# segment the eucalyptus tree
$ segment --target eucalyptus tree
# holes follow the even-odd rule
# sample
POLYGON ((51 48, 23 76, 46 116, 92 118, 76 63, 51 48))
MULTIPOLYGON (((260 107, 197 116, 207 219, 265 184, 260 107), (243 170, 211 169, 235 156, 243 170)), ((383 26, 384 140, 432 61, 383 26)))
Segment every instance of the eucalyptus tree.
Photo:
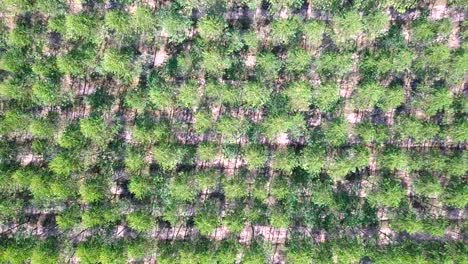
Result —
POLYGON ((440 183, 438 178, 432 175, 429 175, 421 172, 417 180, 414 185, 415 192, 419 195, 426 197, 432 198, 437 197, 443 193, 443 189, 440 183))
POLYGON ((89 117, 80 120, 80 131, 84 137, 101 146, 106 144, 111 141, 113 137, 118 131, 119 127, 115 124, 108 124, 103 118, 97 117, 89 117))
POLYGON ((433 88, 425 86, 418 86, 415 94, 413 103, 414 107, 420 109, 429 116, 433 116, 439 112, 444 110, 448 111, 451 107, 453 102, 453 97, 449 90, 445 88, 433 88))
POLYGON ((287 87, 283 92, 288 98, 289 108, 295 111, 308 111, 312 100, 312 93, 311 88, 309 83, 303 82, 294 82, 287 87))
POLYGON ((131 14, 130 20, 130 24, 131 26, 136 32, 149 33, 153 32, 156 28, 156 19, 151 9, 147 6, 138 6, 133 14, 131 14))
POLYGON ((250 108, 257 109, 262 107, 269 101, 271 94, 271 90, 263 84, 258 82, 250 82, 248 83, 242 87, 242 100, 246 106, 250 108))
POLYGON ((98 178, 93 177, 88 179, 79 186, 79 192, 81 199, 84 203, 89 204, 99 202, 104 200, 107 194, 107 184, 106 179, 98 178))
POLYGON ((74 76, 85 76, 89 68, 95 67, 96 55, 96 45, 88 43, 83 44, 71 50, 67 53, 62 55, 57 55, 56 60, 57 68, 60 73, 67 74, 74 76))
POLYGON ((211 162, 215 160, 218 156, 220 151, 220 147, 215 143, 208 143, 206 142, 199 145, 198 144, 197 153, 197 158, 202 161, 207 162, 211 162))
POLYGON ((167 86, 166 85, 162 85, 158 87, 151 87, 149 91, 148 92, 148 97, 149 101, 153 107, 157 110, 166 110, 171 109, 174 107, 175 103, 175 98, 174 91, 167 86))
POLYGON ((409 155, 406 151, 396 148, 386 148, 377 159, 378 165, 381 168, 386 168, 390 170, 401 170, 405 171, 409 169, 409 165, 410 159, 409 155))
POLYGON ((302 32, 303 36, 304 37, 309 49, 314 49, 319 47, 322 43, 323 37, 327 30, 325 23, 319 20, 310 20, 306 22, 305 22, 302 28, 302 32))
POLYGON ((182 15, 174 10, 170 10, 170 7, 165 9, 161 9, 158 13, 159 21, 159 25, 162 31, 162 34, 167 36, 170 42, 178 43, 182 43, 188 38, 189 32, 192 27, 192 22, 189 18, 182 15))
POLYGON ((154 158, 158 164, 163 169, 169 171, 175 169, 177 165, 182 163, 186 158, 187 153, 187 149, 181 146, 174 144, 168 143, 164 143, 154 147, 153 152, 154 158))
POLYGON ((335 18, 333 24, 333 33, 332 37, 335 43, 340 47, 347 48, 347 42, 351 41, 355 41, 359 34, 363 32, 363 28, 362 19, 359 14, 359 13, 351 11, 347 11, 342 15, 335 18))
POLYGON ((372 206, 377 207, 398 207, 402 201, 407 197, 404 190, 400 183, 394 180, 389 179, 385 179, 379 184, 378 189, 368 194, 367 200, 372 206))
POLYGON ((263 168, 268 159, 268 155, 266 150, 265 147, 264 147, 260 145, 250 144, 244 149, 243 154, 243 158, 246 162, 249 169, 252 170, 263 168))
POLYGON ((346 143, 348 139, 348 131, 349 133, 348 125, 345 120, 344 121, 341 117, 331 121, 324 125, 323 136, 324 134, 324 139, 326 143, 333 147, 338 147, 346 143))
POLYGON ((105 51, 102 59, 101 66, 104 72, 112 74, 124 81, 128 81, 134 78, 137 68, 134 66, 135 64, 131 55, 114 49, 110 49, 105 51))
POLYGON ((438 236, 440 237, 445 235, 446 228, 448 227, 448 222, 442 219, 432 218, 419 219, 413 214, 412 214, 393 220, 390 224, 391 228, 399 232, 403 231, 408 233, 412 235, 418 233, 427 233, 433 236, 438 236))
POLYGON ((342 78, 351 72, 353 68, 353 63, 352 54, 348 53, 334 53, 330 52, 328 53, 324 53, 320 56, 316 62, 317 72, 322 76, 328 78, 334 78, 332 77, 342 78))
POLYGON ((364 122, 357 125, 356 130, 357 134, 364 144, 377 144, 381 145, 385 143, 389 140, 390 134, 389 128, 388 127, 383 125, 375 124, 368 122, 364 122))
POLYGON ((52 120, 44 119, 32 119, 30 124, 29 125, 29 129, 31 134, 36 137, 43 138, 49 138, 53 137, 56 129, 56 127, 53 121, 52 120))
POLYGON ((381 109, 386 112, 391 111, 397 108, 403 104, 405 100, 405 95, 403 87, 399 86, 394 86, 387 88, 384 92, 385 96, 382 96, 377 103, 377 107, 381 109))
POLYGON ((310 67, 311 63, 311 57, 307 51, 301 48, 292 48, 288 50, 288 51, 285 68, 288 72, 293 74, 297 74, 297 75, 305 73, 310 67))
POLYGON ((298 164, 298 160, 296 155, 292 149, 278 149, 272 153, 272 158, 271 156, 272 163, 272 167, 273 169, 281 171, 287 174, 291 174, 294 168, 296 168, 298 164))
POLYGON ((420 143, 429 140, 433 139, 439 134, 440 127, 434 123, 421 121, 411 117, 402 116, 401 118, 397 118, 397 122, 394 128, 398 140, 406 140, 413 139, 416 143, 420 143))
POLYGON ((201 67, 209 76, 218 77, 222 77, 227 69, 228 69, 232 66, 233 62, 231 58, 222 52, 222 50, 212 49, 208 49, 202 52, 202 60, 201 67))
POLYGON ((98 18, 94 15, 83 13, 78 14, 72 14, 66 15, 64 23, 65 29, 65 33, 64 37, 68 40, 75 41, 79 40, 92 41, 96 41, 98 34, 96 29, 100 27, 98 18))
POLYGON ((226 143, 235 143, 243 135, 245 135, 249 125, 247 120, 233 117, 229 116, 222 116, 217 122, 215 126, 215 131, 221 135, 226 143))
POLYGON ((211 102, 222 105, 227 107, 234 106, 238 106, 239 102, 240 102, 241 98, 245 98, 245 95, 242 95, 240 89, 231 85, 213 82, 209 82, 205 87, 205 95, 209 100, 211 102))
POLYGON ((227 24, 221 19, 223 18, 212 16, 206 16, 199 20, 197 27, 200 37, 205 41, 209 42, 218 41, 225 37, 225 31, 227 27, 227 24))
POLYGON ((179 89, 177 97, 177 102, 180 107, 182 107, 192 109, 197 108, 199 104, 201 99, 200 92, 196 84, 194 83, 187 83, 182 85, 179 89))
POLYGON ((211 202, 207 202, 202 208, 201 207, 194 219, 195 225, 200 233, 201 234, 205 236, 209 235, 212 232, 218 227, 220 226, 221 222, 220 216, 216 205, 211 202))
POLYGON ((258 72, 261 78, 268 81, 272 81, 277 79, 279 75, 279 73, 282 67, 282 64, 280 60, 272 53, 268 52, 264 52, 259 55, 256 59, 256 66, 258 70, 258 72))
POLYGON ((352 98, 354 107, 359 110, 372 110, 376 106, 378 102, 383 96, 384 92, 384 88, 380 85, 376 83, 366 83, 358 86, 352 98))
POLYGON ((131 22, 130 24, 131 19, 130 15, 127 13, 123 11, 117 10, 111 10, 105 14, 104 21, 104 25, 108 30, 113 32, 114 34, 120 38, 127 37, 131 35, 132 31, 131 22))
POLYGON ((225 198, 229 201, 239 200, 244 198, 248 196, 248 185, 246 180, 244 176, 242 175, 236 175, 235 177, 231 178, 225 178, 223 181, 223 189, 225 198))
POLYGON ((386 12, 380 11, 375 11, 363 17, 363 24, 364 30, 366 37, 373 41, 377 38, 383 36, 386 32, 388 29, 390 22, 390 16, 385 13, 386 12))
POLYGON ((295 40, 298 35, 300 24, 301 22, 299 17, 295 16, 288 19, 281 19, 273 21, 271 28, 270 35, 273 45, 288 45, 295 40))
POLYGON ((127 221, 130 228, 139 232, 144 232, 151 231, 155 225, 153 217, 144 211, 136 211, 127 215, 127 221))
POLYGON ((211 129, 212 129, 213 125, 213 121, 210 113, 204 110, 202 110, 195 113, 195 115, 194 119, 195 119, 193 126, 196 133, 201 133, 201 134, 205 133, 211 129))
POLYGON ((129 192, 134 195, 136 199, 142 200, 148 197, 153 193, 154 187, 152 179, 148 176, 144 175, 134 175, 130 177, 130 178, 128 186, 129 192))
POLYGON ((30 120, 26 115, 26 114, 16 111, 12 110, 8 110, 2 114, 4 115, 0 117, 0 134, 2 135, 6 135, 10 133, 17 133, 21 134, 26 132, 29 126, 30 120))
POLYGON ((330 112, 339 101, 340 99, 340 88, 337 84, 333 83, 326 83, 312 89, 312 104, 317 107, 320 111, 325 112, 330 112))

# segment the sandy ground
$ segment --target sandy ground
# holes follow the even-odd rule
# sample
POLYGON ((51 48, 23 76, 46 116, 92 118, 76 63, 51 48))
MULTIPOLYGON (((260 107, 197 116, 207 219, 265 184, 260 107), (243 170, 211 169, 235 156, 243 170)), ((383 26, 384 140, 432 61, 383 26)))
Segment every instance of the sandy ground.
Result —
POLYGON ((166 51, 165 47, 161 47, 157 52, 155 55, 154 61, 154 65, 157 67, 163 65, 167 59, 168 57, 167 51, 166 51))
POLYGON ((436 20, 444 18, 446 16, 447 4, 447 0, 436 0, 434 4, 430 10, 430 18, 434 20, 436 20))
POLYGON ((69 7, 70 13, 76 13, 74 14, 81 12, 83 10, 82 1, 80 0, 69 0, 69 7))

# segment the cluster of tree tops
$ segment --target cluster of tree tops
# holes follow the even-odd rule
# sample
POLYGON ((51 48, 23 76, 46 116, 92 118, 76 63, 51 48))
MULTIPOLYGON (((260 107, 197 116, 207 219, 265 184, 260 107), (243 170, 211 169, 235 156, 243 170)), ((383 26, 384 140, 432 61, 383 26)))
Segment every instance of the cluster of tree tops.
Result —
MULTIPOLYGON (((203 239, 187 241, 160 242, 142 239, 110 241, 101 236, 78 244, 75 250, 70 250, 73 246, 69 243, 63 243, 55 238, 51 238, 42 241, 29 238, 21 238, 2 240, 0 246, 0 259, 15 264, 20 263, 43 264, 51 264, 68 262, 73 257, 79 257, 80 263, 89 264, 95 263, 112 264, 128 263, 129 260, 136 261, 151 257, 158 259, 158 263, 179 263, 183 264, 200 263, 209 263, 232 264, 240 260, 246 264, 269 263, 272 255, 280 251, 275 244, 256 240, 249 244, 241 244, 234 239, 216 242, 203 239)), ((300 238, 295 238, 288 241, 288 247, 280 250, 287 263, 297 264, 308 263, 389 263, 393 264, 414 263, 463 263, 467 261, 467 245, 461 242, 445 242, 435 241, 417 242, 406 240, 396 245, 390 245, 384 248, 378 246, 372 241, 364 241, 340 238, 320 244, 315 244, 300 238)))
MULTIPOLYGON (((386 208, 392 231, 411 235, 421 233, 440 238, 450 229, 465 234, 466 223, 443 216, 443 211, 467 208, 468 199, 466 143, 468 139, 467 104, 463 86, 468 64, 466 49, 466 23, 450 17, 435 20, 430 17, 431 5, 423 1, 393 0, 377 1, 303 0, 233 1, 191 0, 171 1, 154 6, 137 1, 0 0, 0 224, 17 227, 0 234, 0 261, 21 263, 30 258, 32 263, 57 263, 57 257, 76 255, 82 262, 118 263, 128 257, 138 259, 147 253, 156 254, 161 263, 177 260, 181 263, 230 263, 241 253, 244 263, 263 263, 272 256, 272 245, 258 240, 248 247, 234 242, 246 226, 255 225, 289 228, 300 226, 338 234, 341 230, 376 229, 379 223, 377 209, 386 208), (165 226, 193 226, 200 232, 200 239, 166 244, 150 238, 153 230, 165 226), (53 216, 48 226, 51 236, 43 241, 20 230, 30 222, 32 210, 53 216), (137 240, 118 239, 109 234, 122 225, 137 233, 137 240), (210 234, 221 226, 229 229, 229 240, 209 243, 210 234), (71 243, 70 235, 89 230, 94 236, 76 245, 71 243)), ((286 258, 290 263, 329 262, 333 259, 346 263, 370 260, 377 263, 433 263, 466 261, 466 245, 456 242, 403 243, 385 248, 375 246, 373 241, 347 242, 339 240, 315 245, 292 239, 287 242, 286 258)), ((467 1, 449 0, 450 14, 465 11, 467 1)))

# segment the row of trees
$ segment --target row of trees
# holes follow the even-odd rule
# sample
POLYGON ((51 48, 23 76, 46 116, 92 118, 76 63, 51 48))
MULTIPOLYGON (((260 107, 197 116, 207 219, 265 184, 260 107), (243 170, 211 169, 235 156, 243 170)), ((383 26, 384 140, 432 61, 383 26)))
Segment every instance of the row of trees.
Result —
MULTIPOLYGON (((211 242, 204 240, 198 240, 187 242, 163 243, 156 243, 146 240, 139 240, 121 241, 110 243, 97 237, 89 241, 80 243, 77 247, 75 253, 82 263, 125 263, 129 260, 141 260, 145 257, 156 257, 159 263, 172 263, 176 261, 180 263, 206 263, 210 262, 223 263, 232 263, 242 256, 242 263, 264 263, 269 261, 269 255, 277 251, 275 245, 266 242, 256 241, 250 245, 242 245, 233 240, 218 242, 211 242)), ((401 245, 394 245, 383 248, 354 239, 350 240, 338 239, 322 244, 315 244, 301 238, 297 238, 289 241, 290 246, 282 257, 289 263, 307 263, 312 261, 318 263, 328 263, 333 260, 345 263, 356 263, 360 261, 372 261, 378 263, 389 263, 418 262, 426 263, 435 262, 454 262, 459 263, 466 260, 466 245, 460 242, 426 242, 406 241, 401 245)), ((13 263, 22 263, 28 260, 32 263, 54 263, 67 260, 72 253, 60 254, 56 251, 57 242, 51 239, 44 242, 25 239, 19 239, 19 241, 5 240, 1 246, 1 256, 3 260, 13 263)))
MULTIPOLYGON (((466 68, 465 44, 455 45, 453 38, 460 37, 463 44, 465 26, 447 19, 433 20, 428 15, 430 6, 420 1, 251 0, 233 1, 177 0, 154 7, 135 1, 0 0, 0 13, 4 14, 0 29, 0 225, 8 228, 0 233, 0 263, 67 263, 73 255, 82 263, 123 263, 152 255, 161 263, 257 263, 272 262, 276 251, 291 263, 367 262, 388 263, 463 261, 465 245, 453 242, 401 243, 385 248, 376 246, 379 234, 372 233, 385 224, 378 212, 387 212, 389 227, 403 238, 422 235, 441 240, 449 230, 465 232, 462 220, 448 220, 443 213, 466 209, 467 201, 465 144, 468 138, 465 101, 462 90, 466 68), (289 230, 284 252, 268 242, 254 241, 249 246, 236 242, 253 225, 289 230), (195 234, 183 241, 166 243, 154 237, 154 230, 194 228, 195 234), (327 230, 329 242, 311 245, 304 230, 327 230), (339 240, 357 229, 369 235, 368 241, 339 240), (209 242, 214 232, 228 229, 227 240, 209 242), (416 9, 415 18, 404 11, 416 9), (81 242, 78 234, 91 235, 81 242)), ((460 1, 449 1, 451 6, 462 6, 460 1)))

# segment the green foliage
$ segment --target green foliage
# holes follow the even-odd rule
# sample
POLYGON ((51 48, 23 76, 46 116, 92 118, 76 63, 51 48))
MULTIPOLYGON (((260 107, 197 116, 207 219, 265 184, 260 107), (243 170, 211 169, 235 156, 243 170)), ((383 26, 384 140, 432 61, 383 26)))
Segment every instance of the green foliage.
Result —
POLYGON ((110 30, 115 32, 115 34, 120 35, 129 35, 131 32, 130 16, 126 13, 122 11, 113 10, 106 13, 104 21, 105 26, 110 30))
POLYGON ((52 137, 54 133, 55 129, 55 127, 53 123, 47 120, 43 119, 33 119, 34 120, 31 120, 30 126, 29 128, 32 135, 36 137, 41 137, 45 138, 52 137))
POLYGON ((262 168, 265 164, 268 158, 266 151, 262 146, 254 145, 250 145, 245 149, 244 154, 244 159, 247 163, 247 167, 251 170, 258 169, 262 168))
POLYGON ((389 132, 387 128, 385 126, 381 125, 375 125, 371 123, 366 122, 358 125, 356 129, 359 136, 363 142, 363 143, 368 144, 376 143, 377 144, 384 144, 389 138, 389 132))
POLYGON ((197 158, 203 161, 208 162, 214 161, 217 157, 219 153, 219 148, 216 144, 208 143, 204 143, 200 144, 197 150, 197 158))
POLYGON ((163 144, 158 146, 153 150, 153 154, 156 161, 164 170, 171 170, 175 169, 178 164, 182 163, 185 157, 187 150, 180 146, 172 144, 163 144))
POLYGON ((360 15, 356 12, 351 11, 346 13, 341 16, 335 18, 333 27, 334 35, 333 34, 334 40, 338 45, 342 45, 346 42, 350 40, 355 40, 359 33, 363 32, 363 26, 360 15))
POLYGON ((22 133, 26 131, 26 130, 29 126, 29 119, 24 114, 14 111, 9 111, 4 113, 3 117, 0 117, 0 134, 4 135, 10 133, 22 133))
POLYGON ((368 83, 358 87, 356 93, 353 97, 353 103, 356 109, 361 110, 372 110, 376 106, 378 102, 384 95, 385 91, 383 87, 376 83, 368 83))
POLYGON ((259 108, 263 106, 268 102, 270 98, 271 90, 270 90, 262 84, 261 83, 257 83, 249 82, 247 85, 243 86, 243 100, 247 107, 254 108, 259 108))
POLYGON ((300 22, 298 17, 294 17, 289 19, 275 20, 272 24, 272 26, 270 34, 273 45, 287 45, 292 42, 297 35, 300 26, 300 22))
POLYGON ((307 44, 311 47, 318 47, 320 46, 322 42, 323 36, 326 30, 326 26, 325 25, 322 21, 317 20, 313 20, 305 23, 303 27, 303 34, 306 40, 307 44))
POLYGON ((154 226, 153 219, 151 216, 146 214, 142 212, 133 212, 127 215, 127 217, 128 225, 133 229, 139 232, 141 232, 150 231, 153 227, 154 226))
POLYGON ((413 118, 407 117, 402 117, 397 120, 398 122, 395 128, 396 131, 400 140, 414 139, 415 142, 423 142, 427 140, 433 139, 438 133, 440 128, 436 125, 432 123, 427 122, 423 122, 413 118))
POLYGON ((130 151, 127 155, 125 159, 125 165, 126 169, 130 172, 135 173, 143 169, 145 165, 144 157, 142 154, 135 151, 130 151))
POLYGON ((328 112, 331 111, 336 104, 340 99, 339 91, 340 89, 338 85, 329 83, 328 84, 324 84, 312 90, 312 103, 320 110, 324 112, 328 112))
POLYGON ((96 54, 95 45, 85 45, 75 49, 71 50, 69 53, 62 55, 57 56, 56 61, 59 72, 70 75, 81 76, 86 74, 86 70, 94 65, 96 54))
POLYGON ((212 232, 219 226, 221 222, 218 215, 217 215, 211 210, 205 206, 202 211, 198 213, 194 220, 195 221, 195 225, 201 234, 205 236, 209 235, 212 232))
POLYGON ((207 51, 203 52, 203 56, 202 67, 208 74, 213 76, 216 77, 221 77, 227 69, 231 67, 232 62, 231 62, 230 58, 222 54, 221 52, 213 50, 209 50, 211 51, 207 51))
POLYGON ((456 180, 456 181, 451 182, 443 196, 443 200, 445 204, 451 207, 460 208, 465 208, 468 204, 468 186, 460 181, 456 180))
POLYGON ((385 35, 384 34, 389 23, 390 17, 382 11, 378 11, 376 12, 368 15, 363 18, 363 24, 365 31, 366 35, 372 40, 383 35, 385 35))
POLYGON ((106 192, 106 187, 107 187, 105 182, 99 179, 90 179, 83 184, 79 186, 79 192, 82 200, 87 204, 97 202, 103 200, 105 196, 106 192))
POLYGON ((47 242, 39 243, 34 247, 33 251, 32 249, 30 264, 53 264, 58 262, 59 258, 58 245, 55 244, 51 241, 45 241, 47 242))
POLYGON ((377 103, 377 106, 386 112, 393 110, 402 105, 405 99, 404 89, 400 86, 397 86, 390 89, 386 89, 384 92, 385 96, 382 96, 377 103))
POLYGON ((223 185, 224 193, 226 199, 231 200, 236 200, 241 199, 247 196, 248 195, 248 191, 246 183, 246 182, 242 179, 238 177, 235 179, 226 180, 223 185))
POLYGON ((118 127, 106 124, 105 120, 101 118, 95 117, 89 117, 91 118, 80 119, 80 131, 84 137, 89 139, 99 145, 104 145, 116 134, 118 127))
POLYGON ((163 10, 160 19, 159 23, 162 29, 163 33, 168 34, 169 41, 177 43, 182 43, 188 37, 189 31, 192 26, 192 21, 189 19, 174 12, 166 11, 168 10, 163 10))
POLYGON ((67 15, 65 18, 65 38, 69 40, 93 40, 96 35, 96 29, 99 24, 96 18, 82 13, 81 14, 71 15, 67 15))
POLYGON ((322 169, 325 164, 326 158, 325 160, 326 154, 325 150, 320 147, 314 146, 307 146, 303 151, 302 156, 300 160, 300 166, 310 174, 313 175, 318 175, 321 171, 322 169))
POLYGON ((297 166, 297 158, 295 154, 292 150, 284 149, 279 149, 272 153, 272 167, 273 169, 282 171, 286 173, 287 174, 291 174, 293 169, 297 166))
POLYGON ((222 135, 225 142, 228 143, 232 143, 236 142, 239 138, 240 136, 244 135, 246 130, 247 130, 247 123, 243 120, 241 119, 228 116, 223 116, 218 120, 215 128, 216 132, 222 135))
POLYGON ((69 230, 73 228, 75 226, 80 223, 80 211, 78 207, 74 206, 67 208, 56 217, 57 224, 60 229, 63 230, 69 230))
POLYGON ((108 50, 104 53, 101 65, 104 72, 114 74, 119 78, 125 80, 130 80, 134 76, 132 58, 128 54, 122 53, 116 50, 110 49, 112 50, 108 50))
POLYGON ((298 82, 291 84, 284 92, 284 94, 288 97, 289 101, 289 106, 292 110, 297 111, 307 111, 309 110, 309 106, 311 103, 312 98, 312 94, 311 89, 309 84, 305 82, 298 82))
POLYGON ((352 71, 352 64, 353 62, 351 54, 347 53, 339 53, 341 54, 333 53, 325 53, 319 57, 316 63, 317 67, 317 71, 322 75, 329 78, 335 76, 339 78, 343 77, 352 71))
POLYGON ((224 35, 224 31, 227 27, 227 24, 218 17, 214 17, 206 16, 208 17, 204 17, 199 21, 198 26, 199 33, 201 38, 206 41, 217 41, 221 39, 224 35))
POLYGON ((280 70, 282 66, 281 63, 276 56, 272 53, 261 53, 256 59, 256 65, 259 71, 260 76, 264 79, 267 80, 273 80, 277 79, 280 70))
POLYGON ((195 108, 198 106, 200 99, 198 87, 194 84, 184 84, 179 90, 178 98, 178 102, 181 107, 190 108, 195 108))
POLYGON ((152 181, 142 176, 132 176, 130 180, 128 187, 130 192, 138 199, 141 200, 150 195, 152 191, 152 181))
POLYGON ((468 67, 466 21, 458 21, 464 5, 458 0, 449 0, 443 19, 433 19, 439 3, 411 0, 307 0, 191 0, 161 1, 0 0, 0 147, 0 263, 62 263, 71 262, 111 264, 155 260, 159 263, 268 263, 468 263, 466 242, 445 238, 457 228, 464 232, 464 222, 452 227, 452 214, 467 209, 468 156, 464 148, 468 139, 467 105, 464 84, 468 67), (391 243, 383 247, 376 228, 379 223, 397 233, 391 243), (435 219, 435 206, 449 211, 435 219), (350 110, 360 117, 351 121, 350 110), (325 231, 327 241, 318 243, 325 231), (162 49, 166 56, 160 64, 162 49))
POLYGON ((325 125, 323 133, 325 141, 330 145, 334 147, 337 147, 346 143, 348 136, 348 126, 346 122, 342 119, 337 119, 325 125))
POLYGON ((429 175, 421 175, 420 177, 415 183, 414 187, 417 194, 428 197, 436 197, 440 195, 443 191, 443 189, 439 181, 436 177, 429 175))
POLYGON ((378 190, 377 190, 368 194, 368 201, 372 206, 381 207, 398 207, 401 202, 405 199, 406 195, 403 188, 398 182, 387 179, 385 179, 380 185, 378 190))
POLYGON ((409 158, 408 153, 402 150, 393 148, 390 148, 385 150, 380 158, 378 160, 382 163, 378 165, 380 166, 392 170, 407 170, 409 165, 409 158))
POLYGON ((444 236, 446 228, 447 228, 448 224, 445 220, 441 219, 417 219, 413 214, 404 218, 395 220, 391 222, 391 227, 397 231, 401 232, 404 231, 410 234, 423 233, 427 233, 433 236, 437 236, 439 237, 444 236))
POLYGON ((156 24, 155 18, 150 8, 146 6, 138 6, 134 13, 132 14, 131 19, 131 24, 134 29, 139 32, 151 32, 155 27, 155 22, 156 24))
POLYGON ((211 114, 203 111, 202 111, 195 113, 195 119, 194 128, 197 133, 204 133, 208 131, 212 126, 211 114))
POLYGON ((50 170, 54 173, 58 175, 64 176, 68 176, 73 172, 75 172, 78 168, 78 166, 75 160, 71 157, 64 154, 59 154, 50 161, 48 166, 50 170))

